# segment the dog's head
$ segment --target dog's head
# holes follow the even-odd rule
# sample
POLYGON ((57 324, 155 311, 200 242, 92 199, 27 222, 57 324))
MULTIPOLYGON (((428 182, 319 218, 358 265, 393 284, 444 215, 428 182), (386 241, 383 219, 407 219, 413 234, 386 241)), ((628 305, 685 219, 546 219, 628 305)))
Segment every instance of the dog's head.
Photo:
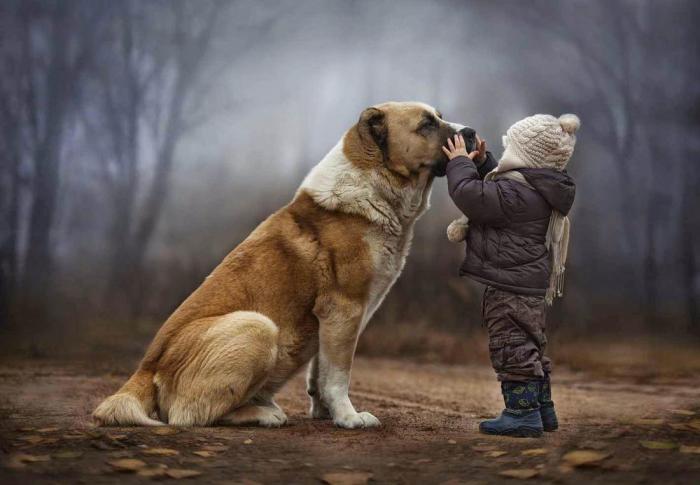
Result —
POLYGON ((371 160, 382 163, 388 169, 406 179, 411 179, 427 171, 436 176, 444 176, 448 160, 441 148, 449 138, 460 132, 464 137, 469 151, 474 150, 476 143, 474 130, 459 124, 445 121, 438 110, 426 104, 417 102, 388 102, 364 109, 357 124, 357 131, 365 154, 369 154, 371 160))

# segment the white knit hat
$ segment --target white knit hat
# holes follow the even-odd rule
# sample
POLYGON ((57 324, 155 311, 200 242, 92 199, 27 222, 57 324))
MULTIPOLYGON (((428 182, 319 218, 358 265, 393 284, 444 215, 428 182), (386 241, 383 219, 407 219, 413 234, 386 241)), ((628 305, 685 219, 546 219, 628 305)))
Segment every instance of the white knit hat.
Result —
POLYGON ((576 140, 575 132, 580 128, 580 119, 575 114, 564 114, 557 118, 551 115, 537 114, 518 121, 509 128, 503 139, 504 151, 503 159, 516 159, 526 166, 533 168, 549 168, 559 170, 564 170, 573 153, 576 140))

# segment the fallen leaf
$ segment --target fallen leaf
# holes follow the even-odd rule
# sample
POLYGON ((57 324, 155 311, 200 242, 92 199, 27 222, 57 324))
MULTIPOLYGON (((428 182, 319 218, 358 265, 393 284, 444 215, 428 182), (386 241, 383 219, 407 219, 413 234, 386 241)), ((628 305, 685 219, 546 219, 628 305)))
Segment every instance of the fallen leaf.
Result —
POLYGON ((43 442, 47 439, 43 437, 38 435, 28 435, 26 436, 22 436, 18 437, 19 440, 24 441, 31 444, 38 444, 43 442))
POLYGON ((521 454, 524 456, 539 456, 547 454, 548 450, 544 448, 536 448, 534 449, 530 449, 522 451, 521 454))
POLYGON ((63 452, 59 452, 52 454, 53 459, 54 458, 61 459, 73 459, 78 458, 84 455, 84 452, 78 451, 61 451, 63 452))
POLYGON ((207 458, 216 456, 218 455, 214 452, 205 450, 197 450, 199 451, 194 451, 193 454, 202 457, 207 458))
POLYGON ((160 478, 166 476, 167 472, 165 468, 158 467, 156 468, 143 468, 138 470, 137 475, 142 477, 151 478, 160 478))
POLYGON ((685 424, 693 429, 700 431, 700 419, 694 419, 685 424))
POLYGON ((665 421, 661 418, 639 418, 632 421, 633 424, 644 426, 655 426, 659 425, 664 424, 665 421))
POLYGON ((135 472, 147 466, 146 463, 141 460, 137 459, 129 458, 111 461, 107 463, 118 471, 123 472, 135 472))
POLYGON ((168 477, 175 479, 182 479, 189 478, 201 475, 203 473, 198 471, 189 469, 167 469, 165 472, 168 477))
POLYGON ((58 431, 59 431, 60 428, 56 427, 47 427, 45 428, 37 429, 36 432, 41 433, 52 433, 58 431))
POLYGON ((172 456, 179 455, 179 451, 173 449, 163 448, 150 448, 142 451, 142 454, 150 455, 155 456, 172 456))
POLYGON ((205 450, 215 452, 220 452, 228 450, 229 448, 228 446, 218 445, 205 445, 207 446, 202 446, 202 449, 205 450))
POLYGON ((111 458, 133 458, 133 453, 129 451, 125 450, 118 450, 120 451, 114 451, 110 452, 107 456, 111 458))
POLYGON ((36 428, 34 427, 21 427, 23 428, 18 428, 17 431, 22 432, 31 432, 36 430, 36 428))
POLYGON ((574 467, 566 463, 561 463, 557 468, 559 472, 563 474, 567 474, 572 472, 574 471, 574 467))
POLYGON ((51 460, 51 456, 47 455, 16 454, 10 456, 4 461, 3 465, 7 468, 14 469, 20 469, 25 468, 27 463, 45 462, 51 460))
POLYGON ((448 444, 456 444, 457 442, 455 440, 451 439, 449 441, 448 439, 448 444))
POLYGON ((536 477, 539 473, 539 471, 535 469, 529 469, 514 469, 506 470, 499 472, 499 475, 510 478, 523 479, 528 479, 536 477))
POLYGON ((679 450, 681 453, 696 454, 700 454, 700 446, 691 446, 681 445, 679 450))
POLYGON ((372 476, 372 473, 354 471, 352 472, 334 472, 325 474, 321 477, 323 482, 332 485, 365 485, 372 476))
POLYGON ((103 437, 104 436, 104 432, 98 429, 90 429, 84 432, 88 436, 93 439, 98 439, 103 437))
POLYGON ((82 433, 72 432, 74 433, 64 434, 63 433, 62 438, 67 439, 81 439, 86 438, 86 435, 82 433))
POLYGON ((282 459, 274 458, 268 460, 269 462, 283 464, 287 464, 287 461, 282 459))
POLYGON ((420 458, 422 459, 417 459, 413 461, 413 464, 419 465, 428 463, 432 461, 431 459, 427 458, 420 458))
POLYGON ((484 456, 491 458, 497 458, 507 454, 508 453, 507 451, 497 450, 492 450, 494 451, 489 451, 484 454, 484 456))
POLYGON ((249 438, 249 439, 244 440, 243 443, 244 444, 248 445, 253 443, 253 440, 249 438))
POLYGON ((671 409, 670 412, 677 415, 686 416, 692 416, 696 414, 694 411, 682 409, 671 409))
POLYGON ((668 450, 677 448, 679 446, 675 443, 666 441, 639 441, 640 445, 645 448, 655 450, 668 450))
POLYGON ((576 467, 585 466, 597 466, 602 461, 611 456, 611 453, 603 453, 598 451, 586 450, 576 450, 565 454, 562 458, 568 465, 576 467))
POLYGON ((483 452, 496 450, 497 448, 496 446, 486 445, 475 445, 477 446, 472 446, 471 449, 478 452, 483 452))
POLYGON ((174 435, 180 433, 180 430, 176 428, 163 426, 157 426, 152 428, 152 433, 158 435, 164 436, 169 435, 174 435))

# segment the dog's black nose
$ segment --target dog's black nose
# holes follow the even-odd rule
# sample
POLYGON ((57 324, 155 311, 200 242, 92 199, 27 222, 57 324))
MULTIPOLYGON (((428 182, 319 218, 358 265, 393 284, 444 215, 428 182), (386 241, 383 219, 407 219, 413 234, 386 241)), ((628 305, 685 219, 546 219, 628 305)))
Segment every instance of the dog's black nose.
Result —
POLYGON ((473 129, 469 127, 464 127, 458 132, 466 139, 475 137, 476 131, 473 129))
POLYGON ((476 149, 476 131, 469 127, 464 127, 458 132, 464 138, 467 150, 470 152, 476 149))

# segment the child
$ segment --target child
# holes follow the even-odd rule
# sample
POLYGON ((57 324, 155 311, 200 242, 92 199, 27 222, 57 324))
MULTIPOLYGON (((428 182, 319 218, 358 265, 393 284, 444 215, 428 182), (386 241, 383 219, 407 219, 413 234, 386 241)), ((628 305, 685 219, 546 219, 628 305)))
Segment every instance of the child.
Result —
POLYGON ((500 381, 506 407, 499 418, 480 422, 482 433, 523 437, 540 437, 543 431, 555 431, 558 425, 550 390, 550 361, 544 354, 547 340, 545 334, 545 303, 551 305, 553 298, 561 295, 569 227, 567 215, 574 201, 575 185, 565 168, 573 152, 580 120, 570 113, 557 118, 550 115, 537 114, 515 123, 503 138, 504 152, 498 164, 487 150, 485 142, 478 139, 478 150, 468 154, 463 139, 457 134, 443 149, 450 160, 446 168, 450 197, 467 218, 453 222, 447 230, 451 240, 466 240, 466 256, 459 272, 487 285, 482 302, 482 316, 489 333, 489 348, 492 364, 500 381))

